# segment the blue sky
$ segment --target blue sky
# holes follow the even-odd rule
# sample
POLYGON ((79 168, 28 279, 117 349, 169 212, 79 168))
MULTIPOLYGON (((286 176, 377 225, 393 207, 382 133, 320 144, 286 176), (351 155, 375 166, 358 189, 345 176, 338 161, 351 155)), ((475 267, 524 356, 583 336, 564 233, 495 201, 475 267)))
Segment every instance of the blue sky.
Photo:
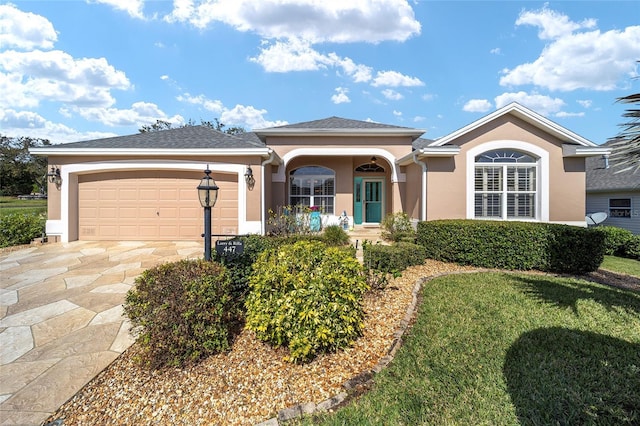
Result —
POLYGON ((599 145, 619 132, 625 105, 615 104, 615 98, 640 91, 640 35, 640 1, 573 1, 547 2, 490 1, 320 0, 48 0, 0 2, 0 133, 4 135, 42 137, 57 143, 136 133, 141 126, 160 119, 177 124, 217 118, 227 126, 241 126, 248 130, 335 116, 425 129, 427 138, 439 138, 515 100, 599 145))

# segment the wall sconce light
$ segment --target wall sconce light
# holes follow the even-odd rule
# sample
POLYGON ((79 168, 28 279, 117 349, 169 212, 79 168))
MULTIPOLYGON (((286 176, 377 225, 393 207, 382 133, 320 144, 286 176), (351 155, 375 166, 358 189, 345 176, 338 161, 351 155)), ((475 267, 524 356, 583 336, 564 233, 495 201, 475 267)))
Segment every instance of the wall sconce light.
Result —
POLYGON ((50 170, 47 174, 50 183, 54 183, 57 189, 60 189, 62 181, 60 168, 52 165, 50 170))
POLYGON ((246 184, 247 184, 249 190, 253 190, 255 183, 255 179, 253 175, 253 171, 250 165, 248 165, 246 171, 244 175, 246 184))
POLYGON ((377 158, 376 156, 372 156, 370 162, 373 165, 377 164, 377 158))

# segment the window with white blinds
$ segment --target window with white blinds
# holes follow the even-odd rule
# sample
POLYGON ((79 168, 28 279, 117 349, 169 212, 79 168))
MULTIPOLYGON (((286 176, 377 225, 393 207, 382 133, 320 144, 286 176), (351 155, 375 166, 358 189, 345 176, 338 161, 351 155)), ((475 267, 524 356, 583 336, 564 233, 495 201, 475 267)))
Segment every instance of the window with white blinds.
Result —
POLYGON ((527 154, 509 150, 493 150, 478 155, 475 159, 474 195, 475 199, 474 213, 476 218, 507 219, 536 219, 537 181, 537 162, 534 158, 527 154))
POLYGON ((328 168, 317 166, 307 166, 296 169, 290 172, 290 184, 289 199, 290 205, 294 206, 298 205, 310 207, 315 206, 319 208, 320 212, 328 214, 334 214, 335 194, 335 172, 328 168))

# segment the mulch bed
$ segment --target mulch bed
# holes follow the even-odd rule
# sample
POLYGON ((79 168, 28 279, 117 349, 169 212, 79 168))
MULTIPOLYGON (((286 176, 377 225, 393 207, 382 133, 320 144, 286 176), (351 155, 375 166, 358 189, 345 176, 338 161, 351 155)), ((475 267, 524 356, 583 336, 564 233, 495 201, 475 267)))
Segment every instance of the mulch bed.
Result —
MULTIPOLYGON (((344 384, 354 377, 375 367, 379 360, 386 355, 395 338, 395 334, 412 300, 412 292, 419 279, 451 273, 468 272, 478 269, 428 260, 423 265, 412 267, 404 271, 401 277, 392 280, 385 289, 369 292, 364 300, 365 316, 364 335, 348 350, 322 355, 310 363, 298 365, 282 361, 286 353, 283 349, 275 349, 257 340, 251 332, 244 330, 235 340, 229 352, 209 357, 196 365, 185 368, 150 370, 141 367, 136 361, 137 345, 133 346, 50 417, 47 421, 62 419, 65 425, 93 424, 108 425, 124 424, 241 425, 253 425, 277 416, 280 410, 309 402, 318 403, 344 392, 344 384)), ((640 279, 600 270, 584 277, 591 280, 640 292, 640 279)))

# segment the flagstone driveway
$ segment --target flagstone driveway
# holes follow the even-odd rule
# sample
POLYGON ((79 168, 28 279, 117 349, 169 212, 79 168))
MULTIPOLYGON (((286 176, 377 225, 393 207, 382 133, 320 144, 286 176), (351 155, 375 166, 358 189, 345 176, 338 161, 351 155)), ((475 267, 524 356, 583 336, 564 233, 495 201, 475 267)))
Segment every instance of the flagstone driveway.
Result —
POLYGON ((122 303, 135 278, 146 269, 158 264, 188 258, 202 258, 202 244, 198 242, 85 242, 79 241, 67 244, 57 243, 34 246, 0 254, 0 425, 39 425, 53 412, 121 354, 132 342, 129 332, 129 325, 122 315, 122 303))

